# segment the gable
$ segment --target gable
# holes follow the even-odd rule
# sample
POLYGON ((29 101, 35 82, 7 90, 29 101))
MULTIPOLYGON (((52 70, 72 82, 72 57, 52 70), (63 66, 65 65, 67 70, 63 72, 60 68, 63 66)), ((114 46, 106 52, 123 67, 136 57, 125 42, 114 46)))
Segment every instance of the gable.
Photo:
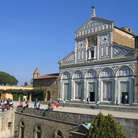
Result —
POLYGON ((75 52, 74 51, 72 52, 63 59, 60 61, 59 60, 59 64, 64 64, 75 63, 75 52))
POLYGON ((109 31, 109 30, 113 29, 113 21, 108 20, 97 17, 93 17, 91 18, 79 28, 79 29, 75 31, 76 35, 76 39, 78 37, 82 37, 86 36, 93 35, 103 32, 109 31))

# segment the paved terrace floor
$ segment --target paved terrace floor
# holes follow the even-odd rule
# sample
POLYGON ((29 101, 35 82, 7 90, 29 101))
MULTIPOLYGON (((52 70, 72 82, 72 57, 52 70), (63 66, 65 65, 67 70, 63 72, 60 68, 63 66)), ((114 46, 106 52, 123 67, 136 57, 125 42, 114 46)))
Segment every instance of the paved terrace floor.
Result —
MULTIPOLYGON (((112 115, 115 117, 123 118, 127 118, 138 119, 138 111, 137 113, 135 112, 130 112, 124 111, 126 112, 121 111, 111 110, 98 109, 86 108, 85 107, 81 108, 79 105, 79 104, 78 102, 78 107, 76 107, 77 105, 74 107, 69 107, 65 105, 65 107, 62 106, 62 105, 58 108, 55 107, 54 110, 55 111, 68 112, 73 113, 86 114, 97 115, 100 111, 105 115, 111 114, 112 115)), ((107 107, 105 108, 110 108, 114 107, 114 109, 117 108, 121 108, 125 109, 123 108, 130 109, 128 108, 132 109, 131 108, 138 110, 138 107, 137 106, 133 107, 134 106, 122 105, 124 106, 120 105, 116 106, 117 105, 103 105, 107 107)), ((44 104, 43 105, 42 102, 40 107, 45 109, 47 108, 47 104, 46 103, 44 104)), ((29 102, 29 108, 34 108, 34 104, 33 102, 29 102)), ((19 102, 14 102, 14 103, 15 108, 18 104, 19 106, 19 102)), ((91 106, 91 104, 90 104, 86 106, 91 106)), ((99 106, 104 106, 102 105, 101 105, 99 106)))

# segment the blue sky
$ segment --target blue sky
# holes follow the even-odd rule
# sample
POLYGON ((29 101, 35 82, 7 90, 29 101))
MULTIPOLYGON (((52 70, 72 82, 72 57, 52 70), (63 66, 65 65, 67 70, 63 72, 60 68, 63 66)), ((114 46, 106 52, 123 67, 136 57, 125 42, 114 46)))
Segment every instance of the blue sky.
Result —
POLYGON ((58 62, 75 49, 74 40, 75 36, 74 32, 86 21, 91 17, 91 8, 94 4, 96 11, 96 16, 107 19, 115 21, 115 26, 120 27, 130 27, 138 36, 138 10, 137 6, 138 4, 138 0, 1 0, 0 3, 0 51, 1 49, 0 55, 1 59, 0 66, 0 70, 10 74, 16 77, 19 81, 18 86, 24 85, 24 81, 30 83, 35 69, 38 68, 41 75, 43 75, 51 73, 55 73, 59 72, 59 67, 58 62))

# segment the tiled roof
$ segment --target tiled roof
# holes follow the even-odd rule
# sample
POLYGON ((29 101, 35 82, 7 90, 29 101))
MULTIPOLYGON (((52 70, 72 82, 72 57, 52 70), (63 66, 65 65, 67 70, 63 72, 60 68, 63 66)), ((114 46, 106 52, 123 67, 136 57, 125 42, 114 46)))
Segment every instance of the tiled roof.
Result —
POLYGON ((58 78, 59 74, 55 74, 51 75, 53 74, 47 74, 49 75, 44 75, 33 79, 40 79, 53 78, 58 78))

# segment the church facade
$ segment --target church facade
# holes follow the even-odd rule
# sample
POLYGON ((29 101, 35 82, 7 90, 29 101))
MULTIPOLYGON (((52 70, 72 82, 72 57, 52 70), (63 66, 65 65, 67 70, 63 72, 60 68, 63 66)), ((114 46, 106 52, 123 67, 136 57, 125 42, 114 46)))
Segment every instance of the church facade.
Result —
POLYGON ((138 67, 137 62, 137 36, 135 36, 132 30, 128 27, 119 28, 114 26, 114 22, 103 18, 96 17, 95 10, 96 9, 92 8, 92 17, 88 20, 80 27, 75 31, 76 36, 75 39, 75 48, 73 52, 72 52, 60 61, 59 62, 59 95, 61 100, 65 99, 71 101, 83 101, 85 102, 88 97, 92 103, 98 100, 103 103, 113 103, 117 102, 119 104, 124 103, 127 94, 127 104, 137 104, 138 100, 137 87, 138 83, 137 74, 138 67))

